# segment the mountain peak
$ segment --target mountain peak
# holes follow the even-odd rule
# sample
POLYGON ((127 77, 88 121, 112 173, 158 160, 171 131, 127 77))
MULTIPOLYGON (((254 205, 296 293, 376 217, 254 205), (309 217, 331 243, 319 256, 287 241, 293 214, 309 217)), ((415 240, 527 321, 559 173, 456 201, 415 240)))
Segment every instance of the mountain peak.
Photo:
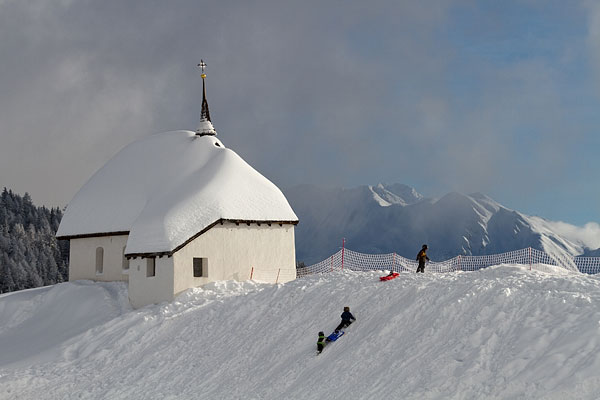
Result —
MULTIPOLYGON (((391 184, 380 183, 346 189, 309 187, 297 188, 286 193, 301 222, 296 229, 296 252, 298 259, 307 263, 313 263, 328 257, 339 248, 339 238, 345 237, 348 248, 365 253, 396 253, 406 257, 414 257, 414 253, 424 242, 429 245, 432 259, 438 260, 453 257, 459 254, 470 255, 483 255, 500 253, 530 247, 554 254, 578 255, 584 252, 586 245, 593 250, 597 241, 582 241, 580 230, 572 225, 562 229, 555 223, 523 214, 505 207, 483 193, 463 194, 456 192, 449 193, 436 200, 425 198, 409 186, 397 183, 391 184)), ((593 231, 583 237, 592 236, 593 231)))
POLYGON ((375 186, 368 186, 373 195, 373 198, 383 207, 387 207, 393 205, 399 205, 404 206, 416 203, 422 200, 424 197, 413 188, 406 185, 397 183, 387 184, 380 183, 375 186))

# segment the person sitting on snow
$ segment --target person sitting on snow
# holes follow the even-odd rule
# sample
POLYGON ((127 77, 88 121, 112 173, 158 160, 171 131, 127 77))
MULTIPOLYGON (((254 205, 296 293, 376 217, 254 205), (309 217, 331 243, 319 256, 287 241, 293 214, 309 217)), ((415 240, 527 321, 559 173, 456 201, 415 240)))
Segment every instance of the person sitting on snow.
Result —
POLYGON ((321 353, 324 347, 326 339, 325 338, 324 332, 320 331, 318 334, 318 340, 317 345, 318 353, 321 353))
POLYGON ((344 307, 344 310, 341 316, 342 321, 341 322, 335 330, 336 331, 338 331, 348 326, 357 319, 350 313, 350 308, 348 307, 344 307))

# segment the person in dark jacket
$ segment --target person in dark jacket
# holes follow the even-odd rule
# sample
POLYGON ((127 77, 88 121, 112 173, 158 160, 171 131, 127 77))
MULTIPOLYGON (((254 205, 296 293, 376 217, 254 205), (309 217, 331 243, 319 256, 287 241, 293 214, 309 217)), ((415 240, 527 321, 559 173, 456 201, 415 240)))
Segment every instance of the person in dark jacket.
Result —
POLYGON ((341 316, 342 321, 341 322, 335 330, 336 331, 338 331, 348 326, 357 319, 350 313, 350 308, 348 307, 344 307, 344 310, 341 316))
POLYGON ((419 273, 419 272, 424 273, 425 265, 426 261, 430 260, 427 255, 426 252, 428 248, 426 244, 424 244, 421 250, 418 254, 416 258, 419 264, 417 269, 416 272, 419 273))
POLYGON ((319 355, 322 351, 325 345, 326 339, 324 334, 325 333, 321 331, 318 333, 317 352, 319 355))

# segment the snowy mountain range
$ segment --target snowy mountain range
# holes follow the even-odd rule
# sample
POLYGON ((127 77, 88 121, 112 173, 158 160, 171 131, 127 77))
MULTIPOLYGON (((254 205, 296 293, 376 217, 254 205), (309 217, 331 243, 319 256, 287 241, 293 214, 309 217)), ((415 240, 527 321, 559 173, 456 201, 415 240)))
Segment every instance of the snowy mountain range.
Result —
POLYGON ((600 252, 600 235, 596 229, 585 237, 580 234, 578 227, 533 216, 529 216, 503 206, 486 195, 478 193, 468 195, 452 192, 438 199, 425 198, 414 189, 406 185, 396 183, 350 188, 339 188, 310 185, 299 185, 283 190, 300 221, 296 229, 296 244, 297 260, 310 264, 320 261, 339 250, 344 237, 347 248, 366 253, 395 253, 408 258, 413 258, 424 242, 428 244, 430 258, 439 261, 459 255, 483 255, 500 253, 530 247, 554 254, 597 256, 600 252))

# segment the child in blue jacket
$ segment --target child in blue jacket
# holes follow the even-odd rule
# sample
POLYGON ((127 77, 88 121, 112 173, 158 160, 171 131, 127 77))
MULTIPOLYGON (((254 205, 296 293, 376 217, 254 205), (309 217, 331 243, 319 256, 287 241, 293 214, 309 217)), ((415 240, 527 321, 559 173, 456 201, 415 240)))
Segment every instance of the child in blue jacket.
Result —
POLYGON ((335 330, 336 331, 338 331, 348 326, 357 319, 350 313, 350 308, 348 307, 344 307, 344 310, 341 316, 342 321, 341 322, 335 330))

